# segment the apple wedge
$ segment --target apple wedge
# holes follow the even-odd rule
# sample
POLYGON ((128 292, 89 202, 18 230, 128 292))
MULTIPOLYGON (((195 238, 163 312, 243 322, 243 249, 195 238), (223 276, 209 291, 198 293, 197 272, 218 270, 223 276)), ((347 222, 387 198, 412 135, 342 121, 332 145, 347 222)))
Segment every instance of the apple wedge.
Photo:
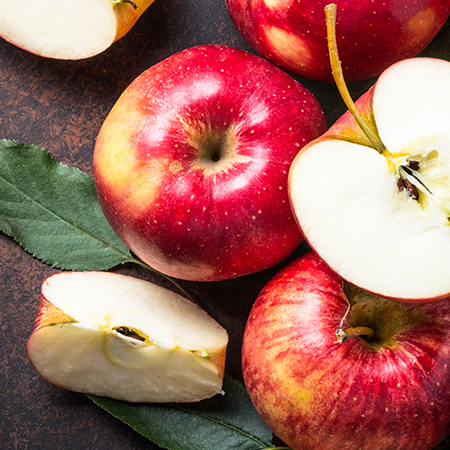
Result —
POLYGON ((74 60, 88 58, 103 52, 129 31, 154 0, 41 0, 37 1, 23 0, 16 0, 12 2, 7 0, 0 0, 0 36, 11 43, 32 53, 45 57, 66 60, 74 60))
POLYGON ((450 101, 450 62, 428 58, 413 58, 396 63, 382 73, 374 86, 353 105, 375 136, 374 142, 370 141, 349 110, 321 137, 304 147, 293 162, 289 177, 289 195, 294 214, 305 238, 313 249, 343 278, 364 289, 383 296, 408 301, 423 301, 441 298, 450 295, 450 117, 447 112, 450 101))
POLYGON ((106 272, 63 272, 51 276, 44 281, 41 292, 41 302, 34 328, 27 345, 28 357, 38 373, 53 384, 73 391, 93 394, 133 402, 196 402, 221 392, 228 339, 227 331, 198 306, 175 293, 152 283, 129 276, 106 272))

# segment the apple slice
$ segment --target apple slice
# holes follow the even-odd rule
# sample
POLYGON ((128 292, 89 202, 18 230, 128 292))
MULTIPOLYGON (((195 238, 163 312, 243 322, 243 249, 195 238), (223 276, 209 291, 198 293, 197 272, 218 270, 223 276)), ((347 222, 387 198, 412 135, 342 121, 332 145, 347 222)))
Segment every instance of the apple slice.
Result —
POLYGON ((372 88, 356 102, 356 108, 371 126, 381 142, 380 148, 375 149, 348 112, 322 136, 302 149, 291 167, 289 182, 290 199, 295 216, 306 239, 314 250, 343 278, 364 289, 386 297, 414 301, 437 299, 450 295, 450 119, 447 111, 450 100, 450 62, 427 58, 415 58, 401 61, 387 69, 372 88))
POLYGON ((84 59, 101 53, 126 34, 154 0, 41 0, 37 1, 23 0, 0 0, 0 36, 15 45, 35 54, 46 57, 58 59, 84 59))
POLYGON ((44 378, 58 386, 74 391, 99 395, 132 402, 193 402, 208 398, 220 392, 222 385, 228 336, 226 330, 198 306, 175 293, 152 283, 125 275, 96 271, 90 272, 64 272, 53 275, 46 279, 42 286, 41 302, 34 329, 27 344, 28 357, 35 368, 44 378))

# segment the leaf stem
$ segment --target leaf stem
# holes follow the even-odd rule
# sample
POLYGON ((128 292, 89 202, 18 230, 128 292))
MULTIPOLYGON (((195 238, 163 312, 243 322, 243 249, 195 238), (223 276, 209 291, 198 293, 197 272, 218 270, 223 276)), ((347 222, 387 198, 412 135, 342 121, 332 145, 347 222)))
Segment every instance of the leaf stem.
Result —
POLYGON ((180 292, 186 296, 189 300, 194 301, 191 295, 173 278, 163 273, 158 271, 145 263, 142 261, 136 258, 131 257, 130 262, 132 262, 157 274, 163 277, 174 285, 180 292))
POLYGON ((293 450, 289 447, 285 446, 277 446, 275 447, 269 447, 262 450, 293 450))
POLYGON ((336 4, 328 4, 325 8, 326 23, 327 29, 327 37, 329 54, 333 77, 344 102, 354 118, 375 149, 381 154, 387 150, 380 138, 373 131, 361 116, 352 99, 344 79, 341 63, 339 57, 336 38, 336 12, 337 8, 336 4))

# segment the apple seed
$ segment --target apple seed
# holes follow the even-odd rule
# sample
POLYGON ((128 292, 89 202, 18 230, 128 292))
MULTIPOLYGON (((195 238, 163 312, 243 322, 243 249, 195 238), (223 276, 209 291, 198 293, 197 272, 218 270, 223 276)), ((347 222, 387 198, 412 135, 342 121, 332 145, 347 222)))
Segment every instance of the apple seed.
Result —
POLYGON ((419 170, 420 166, 420 165, 419 161, 415 160, 408 160, 408 167, 413 170, 419 170))
POLYGON ((116 327, 115 331, 120 334, 121 334, 127 337, 141 341, 145 341, 145 337, 139 335, 138 333, 133 330, 129 328, 124 326, 121 326, 117 328, 116 327))
POLYGON ((417 188, 408 180, 400 177, 397 183, 397 185, 400 191, 405 190, 409 196, 415 200, 419 200, 419 192, 417 188))

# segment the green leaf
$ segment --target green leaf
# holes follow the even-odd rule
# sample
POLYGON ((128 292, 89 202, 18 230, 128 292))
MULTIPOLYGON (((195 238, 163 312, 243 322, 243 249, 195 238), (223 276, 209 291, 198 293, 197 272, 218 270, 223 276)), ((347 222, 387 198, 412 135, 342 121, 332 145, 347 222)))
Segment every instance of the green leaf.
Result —
POLYGON ((129 250, 112 230, 102 212, 97 197, 93 179, 87 174, 75 168, 59 163, 45 150, 33 145, 23 144, 7 140, 0 140, 0 230, 14 239, 27 251, 43 262, 63 270, 106 270, 124 262, 134 261, 129 250))
POLYGON ((257 414, 243 384, 229 377, 225 377, 223 389, 225 393, 195 404, 135 404, 89 395, 94 402, 115 417, 124 422, 162 448, 173 450, 228 450, 232 449, 247 450, 260 450, 273 447, 272 442, 272 433, 257 414))

